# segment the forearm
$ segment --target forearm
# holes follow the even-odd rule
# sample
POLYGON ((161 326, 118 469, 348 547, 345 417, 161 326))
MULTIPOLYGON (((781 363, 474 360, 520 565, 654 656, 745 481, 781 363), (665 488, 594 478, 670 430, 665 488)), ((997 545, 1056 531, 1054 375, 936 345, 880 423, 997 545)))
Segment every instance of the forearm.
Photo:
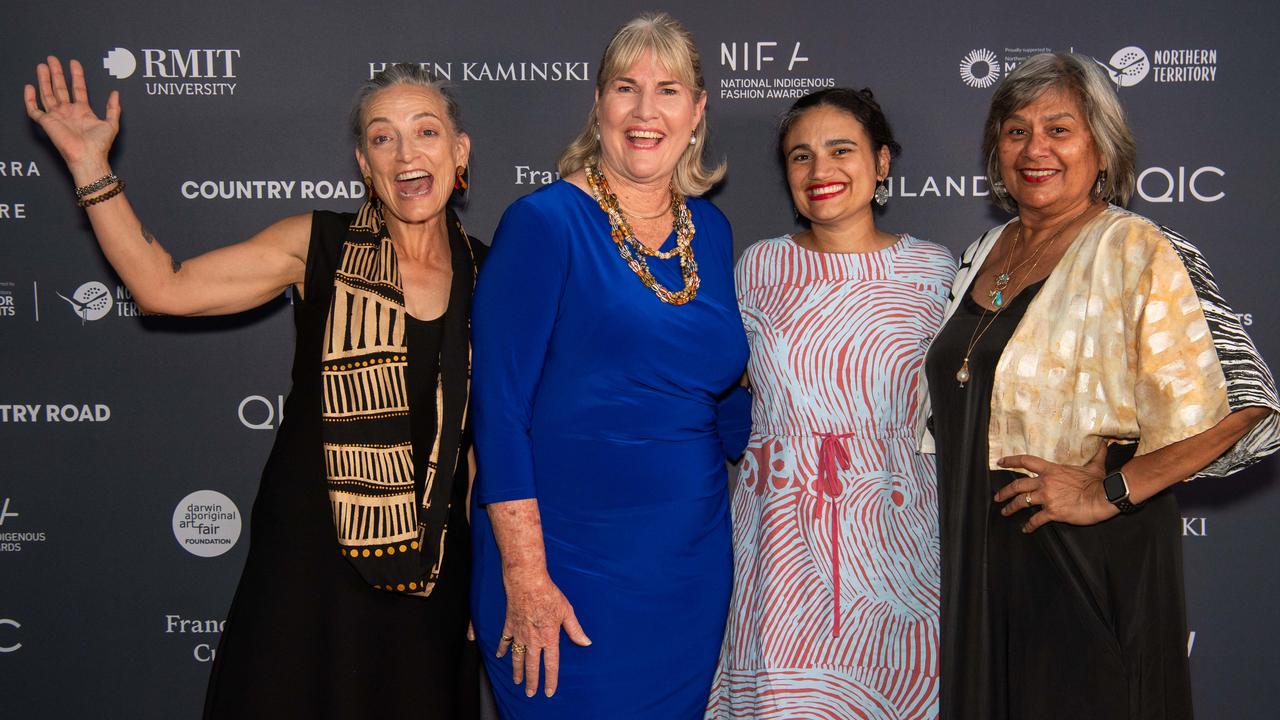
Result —
POLYGON ((536 583, 548 577, 544 543, 537 500, 530 498, 488 504, 486 507, 501 556, 504 582, 508 588, 536 583))
POLYGON ((1267 407, 1249 407, 1231 413, 1209 430, 1147 454, 1135 457, 1122 467, 1129 487, 1131 502, 1141 503, 1163 490, 1190 477, 1211 463, 1225 452, 1271 412, 1267 407))
MULTIPOLYGON (((142 309, 147 311, 164 304, 163 299, 175 282, 182 267, 143 225, 133 210, 125 194, 122 193, 112 198, 85 208, 99 245, 110 264, 130 291, 142 309)), ((85 186, 113 172, 104 158, 74 164, 68 166, 77 187, 85 186)))

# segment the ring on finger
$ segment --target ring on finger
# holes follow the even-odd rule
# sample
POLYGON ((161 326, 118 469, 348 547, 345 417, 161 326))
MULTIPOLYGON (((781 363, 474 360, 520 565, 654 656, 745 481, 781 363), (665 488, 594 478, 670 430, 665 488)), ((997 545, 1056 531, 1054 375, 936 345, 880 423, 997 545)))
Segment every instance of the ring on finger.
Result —
POLYGON ((517 643, 513 643, 511 646, 511 652, 514 654, 523 654, 527 652, 527 647, 525 644, 517 643))
POLYGON ((502 635, 500 638, 500 642, 510 643, 514 640, 514 636, 508 635, 502 635))
POLYGON ((1027 492, 1024 496, 1024 500, 1026 504, 1029 508, 1032 504, 1031 494, 1027 492))

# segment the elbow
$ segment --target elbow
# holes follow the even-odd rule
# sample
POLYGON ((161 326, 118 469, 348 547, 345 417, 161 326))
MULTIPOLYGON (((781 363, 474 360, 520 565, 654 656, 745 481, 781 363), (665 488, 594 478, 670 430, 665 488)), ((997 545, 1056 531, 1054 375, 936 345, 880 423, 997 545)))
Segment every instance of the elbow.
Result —
POLYGON ((1242 428, 1243 432, 1247 432, 1275 412, 1274 410, 1268 407, 1260 406, 1250 406, 1234 412, 1231 415, 1242 428))

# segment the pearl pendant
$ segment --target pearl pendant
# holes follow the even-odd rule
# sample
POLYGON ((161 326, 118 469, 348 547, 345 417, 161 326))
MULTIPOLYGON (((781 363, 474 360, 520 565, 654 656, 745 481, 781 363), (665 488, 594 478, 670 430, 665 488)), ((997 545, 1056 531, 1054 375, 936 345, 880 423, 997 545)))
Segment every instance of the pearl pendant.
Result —
POLYGON ((955 375, 955 377, 962 389, 966 383, 972 378, 969 369, 969 361, 967 357, 963 361, 962 365, 955 375))

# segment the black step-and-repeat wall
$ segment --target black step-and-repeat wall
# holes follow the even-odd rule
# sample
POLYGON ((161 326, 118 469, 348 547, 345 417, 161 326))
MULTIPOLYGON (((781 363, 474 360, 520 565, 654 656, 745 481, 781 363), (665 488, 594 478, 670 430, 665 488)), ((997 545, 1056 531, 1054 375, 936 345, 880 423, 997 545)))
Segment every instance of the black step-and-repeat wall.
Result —
MULTIPOLYGON (((363 196, 345 123, 354 88, 390 61, 420 61, 453 85, 474 149, 466 227, 487 238, 508 202, 555 179, 555 158, 584 122, 602 47, 615 27, 649 5, 578 0, 549 3, 294 2, 76 2, 9 4, 0 17, 0 246, 0 716, 7 718, 185 718, 197 716, 221 628, 245 555, 249 512, 287 392, 293 333, 287 295, 243 316, 212 319, 144 318, 93 242, 61 162, 22 110, 21 89, 46 53, 82 59, 96 106, 114 89, 122 94, 123 128, 112 162, 145 223, 178 258, 247 237, 279 217, 316 208, 354 210, 363 196)), ((883 228, 937 240, 958 251, 1003 217, 990 204, 979 150, 980 130, 995 82, 1037 51, 1075 49, 1109 66, 1139 139, 1139 185, 1131 207, 1191 237, 1210 259, 1225 292, 1267 358, 1280 359, 1275 219, 1280 153, 1275 38, 1280 9, 1254 2, 975 4, 892 2, 789 2, 754 5, 718 0, 669 8, 693 30, 704 57, 712 147, 729 161, 729 178, 712 196, 734 225, 737 249, 792 229, 792 215, 773 150, 775 120, 795 96, 830 85, 871 86, 889 114, 905 153, 894 164, 883 228)), ((1273 547, 1280 539, 1280 465, 1270 460, 1237 476, 1180 487, 1195 698, 1202 718, 1273 718, 1275 679, 1280 676, 1280 572, 1273 547)))

